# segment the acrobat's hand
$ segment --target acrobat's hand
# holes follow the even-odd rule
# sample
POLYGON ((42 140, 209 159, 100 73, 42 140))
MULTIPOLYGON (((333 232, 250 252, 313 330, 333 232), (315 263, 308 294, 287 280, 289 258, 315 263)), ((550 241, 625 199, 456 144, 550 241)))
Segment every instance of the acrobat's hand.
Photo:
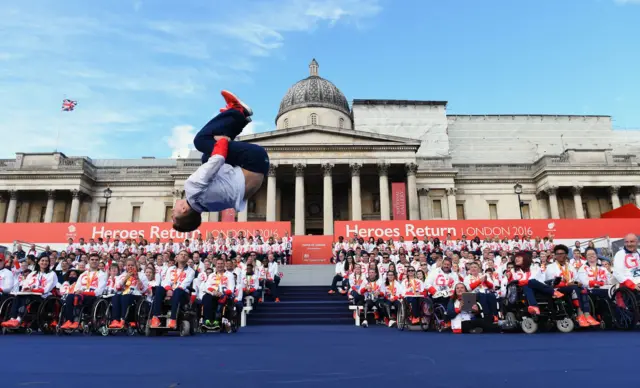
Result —
POLYGON ((213 149, 211 156, 219 155, 225 158, 226 159, 227 158, 228 150, 229 138, 225 136, 216 136, 216 142, 213 149))

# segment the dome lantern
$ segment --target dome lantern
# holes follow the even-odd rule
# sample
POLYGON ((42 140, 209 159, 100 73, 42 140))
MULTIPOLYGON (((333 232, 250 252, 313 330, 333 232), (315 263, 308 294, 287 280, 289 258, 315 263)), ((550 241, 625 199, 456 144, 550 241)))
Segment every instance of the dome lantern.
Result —
POLYGON ((319 66, 318 62, 314 58, 311 62, 309 66, 310 72, 310 76, 319 76, 318 69, 319 71, 319 66))

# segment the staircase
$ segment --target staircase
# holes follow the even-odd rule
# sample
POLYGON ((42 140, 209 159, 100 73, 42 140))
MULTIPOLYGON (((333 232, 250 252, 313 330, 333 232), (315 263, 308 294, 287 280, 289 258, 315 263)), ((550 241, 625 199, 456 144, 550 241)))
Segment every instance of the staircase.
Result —
POLYGON ((255 309, 246 317, 248 326, 263 325, 329 325, 354 324, 352 313, 348 308, 349 304, 345 295, 328 295, 328 286, 281 286, 279 290, 281 303, 277 303, 268 301, 257 305, 255 309))

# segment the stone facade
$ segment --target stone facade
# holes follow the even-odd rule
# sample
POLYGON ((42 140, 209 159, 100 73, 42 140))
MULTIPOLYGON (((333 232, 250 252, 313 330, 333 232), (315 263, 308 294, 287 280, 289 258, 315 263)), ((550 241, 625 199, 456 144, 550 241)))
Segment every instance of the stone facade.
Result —
MULTIPOLYGON (((629 139, 640 138, 639 131, 614 131, 609 116, 489 115, 447 115, 445 101, 355 100, 348 112, 343 102, 347 100, 334 85, 318 76, 318 62, 312 61, 310 77, 294 85, 283 100, 274 131, 244 136, 237 140, 260 144, 268 150, 272 165, 264 185, 250 202, 246 211, 238 214, 238 221, 293 221, 295 233, 332 234, 334 220, 389 220, 391 216, 390 186, 393 181, 407 183, 407 219, 506 219, 525 218, 598 218, 602 213, 630 202, 640 205, 640 167, 637 160, 638 150, 629 139), (523 185, 519 201, 513 190, 516 183, 523 185)), ((68 157, 61 153, 17 153, 15 159, 0 160, 0 222, 99 222, 166 221, 176 198, 182 197, 184 180, 201 164, 196 152, 186 159, 92 160, 87 157, 68 157), (107 199, 104 193, 108 187, 112 195, 107 199)), ((204 221, 218 221, 218 213, 203 214, 204 221)))

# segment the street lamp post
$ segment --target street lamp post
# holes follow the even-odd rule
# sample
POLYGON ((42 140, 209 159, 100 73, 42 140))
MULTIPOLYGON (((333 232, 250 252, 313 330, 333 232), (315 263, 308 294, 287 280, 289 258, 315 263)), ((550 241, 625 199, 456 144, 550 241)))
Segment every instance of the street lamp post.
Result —
POLYGON ((523 219, 522 204, 521 199, 522 189, 522 185, 518 183, 514 186, 514 192, 517 196, 518 201, 518 205, 520 214, 520 219, 523 219))
POLYGON ((106 201, 105 206, 105 211, 104 222, 107 222, 107 218, 108 210, 109 200, 112 194, 112 190, 110 188, 106 188, 103 193, 104 197, 106 201))

